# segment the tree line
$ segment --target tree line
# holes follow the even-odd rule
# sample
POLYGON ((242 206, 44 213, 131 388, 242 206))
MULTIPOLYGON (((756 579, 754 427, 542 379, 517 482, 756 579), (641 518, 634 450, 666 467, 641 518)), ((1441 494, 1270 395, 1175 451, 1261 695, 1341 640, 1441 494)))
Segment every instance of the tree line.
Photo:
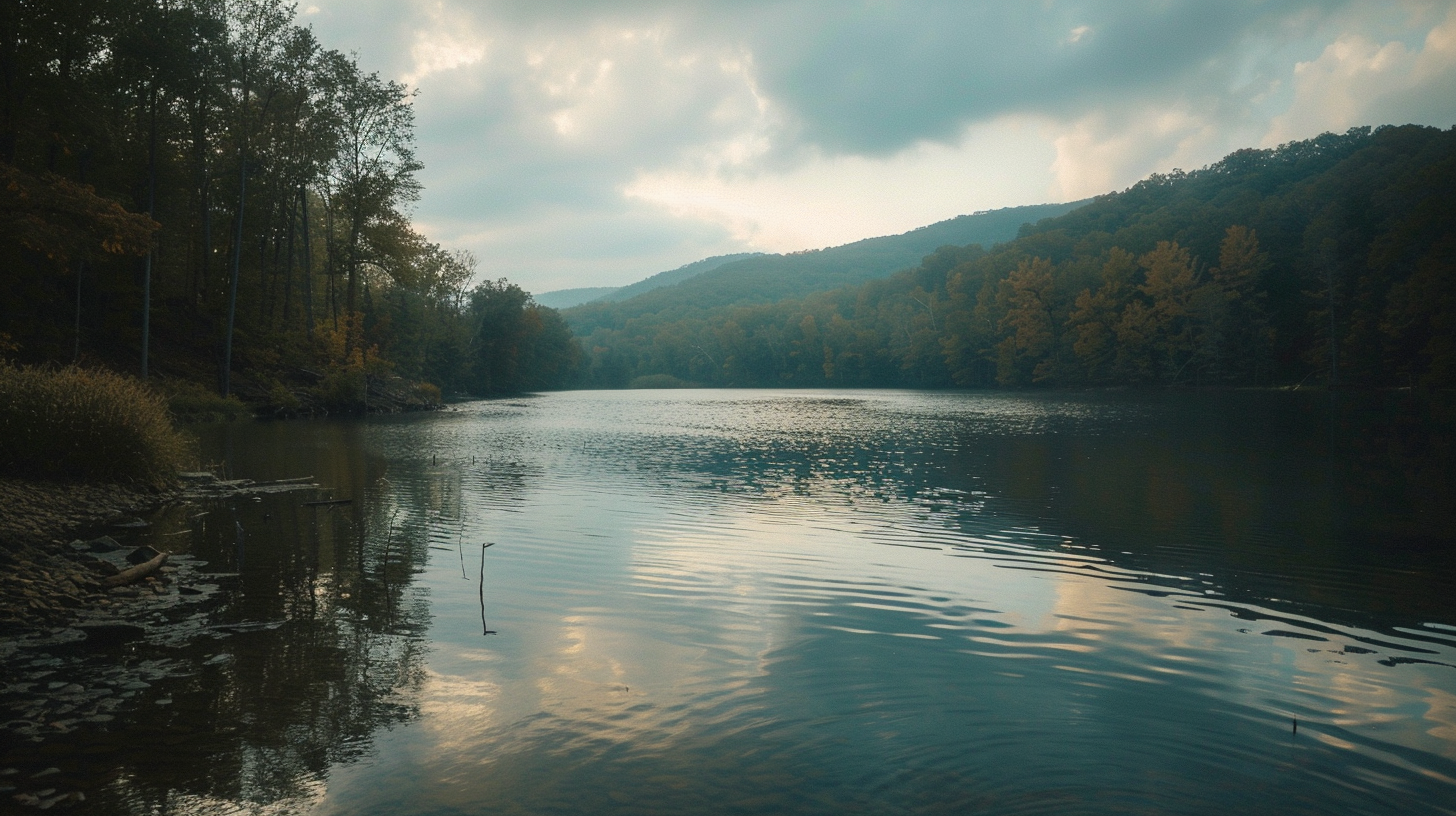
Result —
POLYGON ((1107 386, 1132 384, 1281 386, 1302 383, 1376 387, 1456 384, 1456 128, 1388 127, 1354 129, 1268 149, 1238 151, 1200 171, 1159 174, 1063 215, 1023 227, 1017 239, 992 247, 942 247, 914 268, 880 280, 776 303, 715 310, 668 309, 637 316, 623 324, 583 331, 584 380, 601 388, 633 385, 957 387, 1107 386))
POLYGON ((142 375, 198 381, 260 401, 286 401, 303 389, 333 407, 354 407, 367 398, 370 377, 401 377, 456 391, 484 394, 554 386, 572 369, 576 348, 560 318, 504 279, 473 285, 477 264, 469 253, 432 244, 411 227, 409 213, 420 192, 411 89, 360 68, 355 57, 324 47, 283 0, 9 0, 0 7, 0 350, 23 362, 95 362, 142 375))

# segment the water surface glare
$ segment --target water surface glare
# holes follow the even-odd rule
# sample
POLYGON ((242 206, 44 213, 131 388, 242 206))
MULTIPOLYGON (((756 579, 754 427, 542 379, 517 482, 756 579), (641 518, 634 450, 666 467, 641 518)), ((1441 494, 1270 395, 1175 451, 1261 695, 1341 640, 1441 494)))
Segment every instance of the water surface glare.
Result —
POLYGON ((201 428, 205 455, 241 478, 312 476, 329 491, 263 496, 161 515, 148 535, 237 577, 197 621, 277 624, 169 641, 160 631, 119 654, 58 657, 36 646, 16 654, 84 686, 120 663, 159 666, 152 684, 101 728, 47 740, 48 760, 93 789, 84 806, 102 812, 393 814, 814 813, 1456 813, 1456 568, 1450 411, 1405 397, 1286 394, 1000 395, 902 392, 679 391, 579 392, 464 404, 447 413, 347 421, 265 423, 201 428), (352 506, 303 506, 322 497, 353 497, 352 506))

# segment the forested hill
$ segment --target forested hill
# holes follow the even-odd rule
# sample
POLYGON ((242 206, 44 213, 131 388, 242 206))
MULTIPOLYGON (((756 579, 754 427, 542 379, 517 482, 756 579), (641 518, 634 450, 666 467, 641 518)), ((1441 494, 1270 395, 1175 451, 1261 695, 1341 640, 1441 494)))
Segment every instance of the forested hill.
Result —
POLYGON ((714 309, 666 308, 621 326, 595 325, 585 342, 589 382, 601 386, 688 383, 730 386, 1074 386, 1120 384, 1217 384, 1456 385, 1456 130, 1388 126, 1352 130, 1262 150, 1241 150, 1202 170, 1159 175, 1025 230, 1018 239, 986 251, 979 247, 939 249, 917 267, 884 279, 792 300, 714 309))
POLYGON ((897 235, 866 239, 837 247, 781 255, 775 254, 753 255, 696 275, 676 285, 655 288, 625 300, 614 296, 563 312, 574 333, 583 334, 606 328, 616 329, 633 320, 670 321, 684 316, 743 304, 768 303, 884 277, 915 264, 926 254, 943 245, 977 243, 988 245, 1014 238, 1022 225, 1067 212, 1078 203, 1024 206, 965 215, 897 235))
POLYGON ((679 283, 722 267, 731 263, 749 258, 759 257, 762 253, 736 253, 727 255, 711 257, 690 263, 676 269, 659 273, 640 281, 619 288, 599 299, 605 301, 618 302, 630 299, 646 292, 679 283))
POLYGON ((564 309, 590 302, 617 291, 618 287, 585 287, 565 289, 533 294, 533 299, 540 305, 555 309, 564 309))
POLYGON ((553 308, 563 309, 597 301, 621 301, 654 289, 678 283, 735 261, 754 256, 760 253, 736 253, 699 260, 668 271, 661 272, 627 285, 619 287, 591 287, 557 290, 534 295, 536 303, 553 308))

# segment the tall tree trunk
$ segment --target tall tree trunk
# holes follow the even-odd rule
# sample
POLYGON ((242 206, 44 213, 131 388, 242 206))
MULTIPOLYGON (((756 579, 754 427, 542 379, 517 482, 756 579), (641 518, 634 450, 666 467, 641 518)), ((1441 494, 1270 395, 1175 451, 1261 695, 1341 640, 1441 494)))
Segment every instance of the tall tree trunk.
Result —
MULTIPOLYGON (((140 373, 141 379, 145 380, 149 378, 150 314, 150 305, 153 259, 155 250, 150 244, 144 261, 142 291, 142 327, 140 373)), ((148 179, 146 212, 149 217, 154 217, 156 184, 156 151, 157 129, 156 121, 157 95, 155 79, 153 77, 151 92, 150 128, 148 154, 148 179)))
POLYGON ((243 219, 245 210, 246 164, 244 151, 240 151, 240 158, 239 195, 231 257, 227 317, 222 364, 221 395, 225 397, 231 394, 231 367, 233 339, 235 324, 240 258, 242 245, 243 219))
POLYGON ((295 246, 294 242, 297 222, 297 197, 290 196, 288 204, 286 256, 283 266, 284 284, 284 294, 282 318, 285 331, 288 327, 291 317, 291 303, 293 280, 293 270, 295 255, 295 246))
MULTIPOLYGON (((355 332, 362 331, 362 320, 356 319, 356 296, 358 285, 358 273, 359 269, 358 248, 360 232, 361 211, 356 202, 351 220, 347 259, 346 316, 350 324, 350 331, 346 332, 344 346, 345 353, 352 351, 355 332)), ((367 374, 366 376, 366 413, 367 411, 367 374)))
POLYGON ((242 63, 242 76, 239 117, 240 128, 239 137, 239 187, 235 229, 232 248, 227 315, 222 365, 221 394, 225 398, 231 394, 231 367, 233 338, 235 327, 237 296, 244 221, 247 168, 247 108, 250 90, 246 56, 242 63))
POLYGON ((14 165, 17 142, 17 129, 15 121, 15 112, 20 91, 17 87, 16 56, 19 38, 19 3, 7 2, 0 6, 0 160, 14 165))
POLYGON ((211 208, 209 191, 210 183, 205 165, 200 171, 201 179, 199 184, 202 237, 201 257, 198 265, 194 268, 192 279, 192 301, 194 310, 199 305, 203 282, 210 280, 210 263, 213 249, 212 238, 211 208))
POLYGON ((360 228, 361 212, 356 204, 351 219, 349 241, 347 248, 348 258, 345 312, 352 317, 356 309, 356 301, 358 282, 359 253, 358 248, 360 237, 360 228))
POLYGON ((76 293, 74 327, 73 365, 78 363, 81 339, 82 281, 86 263, 79 260, 76 264, 76 293))
POLYGON ((326 231, 325 235, 329 306, 333 328, 337 331, 338 325, 338 311, 335 255, 336 253, 332 214, 332 207, 326 207, 325 211, 326 221, 326 231))
POLYGON ((271 218, 265 218, 264 229, 259 233, 258 244, 259 273, 258 277, 259 287, 257 291, 256 301, 257 305, 255 319, 260 326, 265 324, 266 309, 269 292, 269 280, 267 258, 267 240, 271 218))
POLYGON ((310 239, 310 226, 308 208, 308 195, 306 187, 301 187, 300 191, 303 233, 304 271, 304 302, 306 326, 306 336, 311 340, 314 321, 313 301, 312 255, 310 239))

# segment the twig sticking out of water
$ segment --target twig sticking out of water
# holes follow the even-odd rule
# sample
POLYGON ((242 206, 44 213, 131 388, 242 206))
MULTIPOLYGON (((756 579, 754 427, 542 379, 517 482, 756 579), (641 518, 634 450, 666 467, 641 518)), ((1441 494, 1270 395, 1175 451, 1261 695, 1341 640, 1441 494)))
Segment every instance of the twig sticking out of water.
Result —
POLYGON ((497 633, 495 631, 489 630, 486 624, 483 591, 483 583, 484 561, 485 549, 493 545, 493 542, 481 544, 480 574, 479 577, 479 598, 483 635, 484 636, 497 633))
POLYGON ((464 516, 464 509, 463 506, 459 509, 459 520, 457 538, 457 551, 459 556, 462 573, 462 579, 468 579, 463 558, 463 538, 464 516))

